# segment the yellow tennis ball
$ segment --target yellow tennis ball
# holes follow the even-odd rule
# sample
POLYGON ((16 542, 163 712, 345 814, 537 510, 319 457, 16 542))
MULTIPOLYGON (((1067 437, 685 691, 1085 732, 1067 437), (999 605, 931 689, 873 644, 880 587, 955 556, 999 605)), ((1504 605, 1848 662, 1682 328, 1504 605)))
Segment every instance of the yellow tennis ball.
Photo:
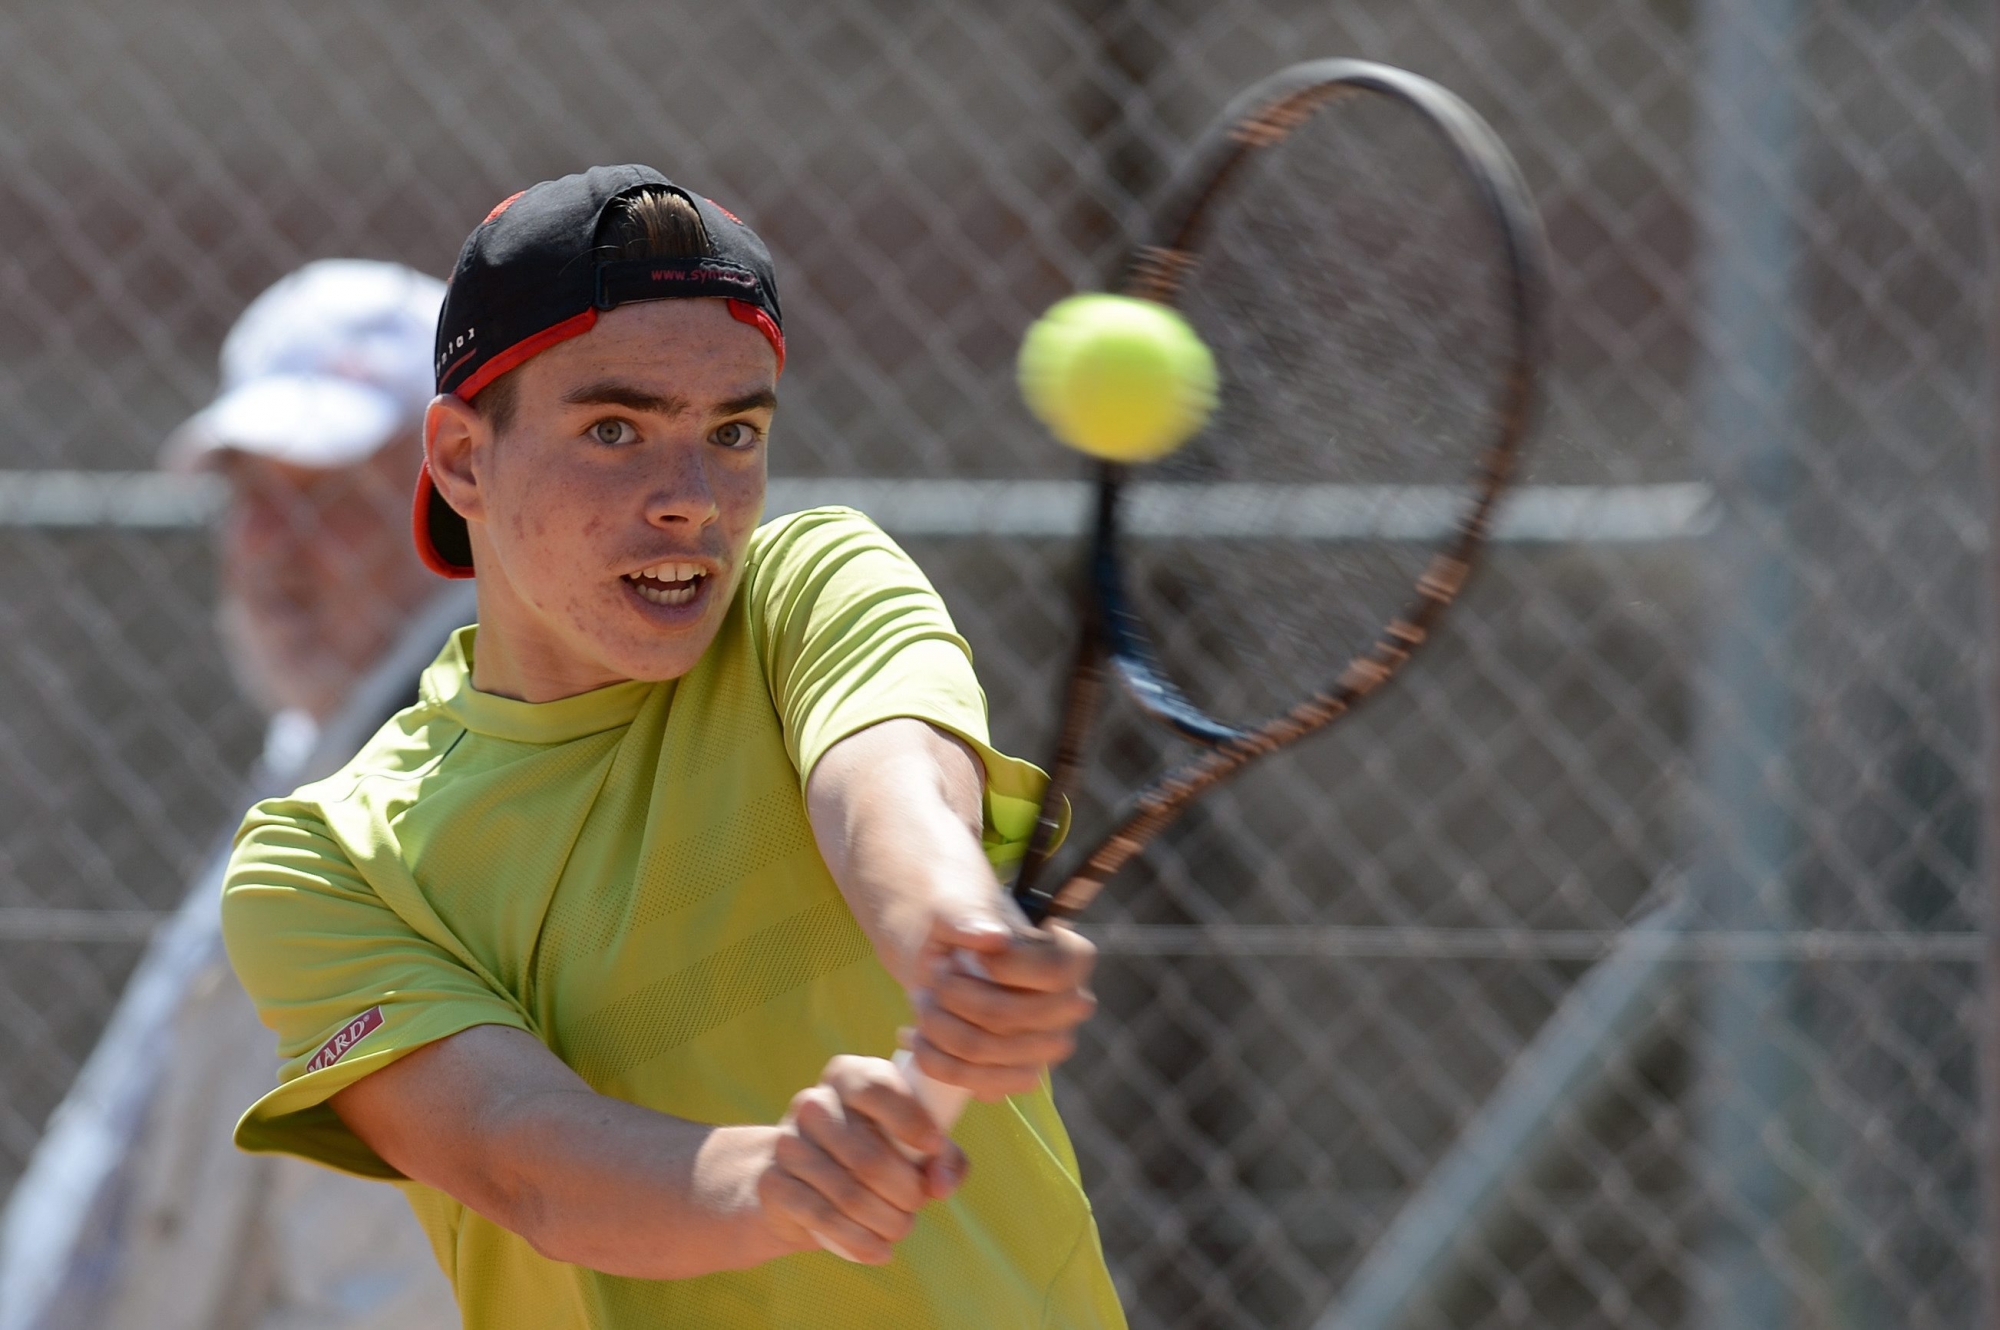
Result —
POLYGON ((1160 303, 1126 296, 1093 294, 1069 297, 1049 309, 1026 333, 1017 366, 1020 388, 1031 411, 1062 441, 1090 455, 1117 462, 1142 462, 1165 456, 1192 437, 1211 416, 1217 401, 1217 370, 1212 354, 1180 313, 1160 303))

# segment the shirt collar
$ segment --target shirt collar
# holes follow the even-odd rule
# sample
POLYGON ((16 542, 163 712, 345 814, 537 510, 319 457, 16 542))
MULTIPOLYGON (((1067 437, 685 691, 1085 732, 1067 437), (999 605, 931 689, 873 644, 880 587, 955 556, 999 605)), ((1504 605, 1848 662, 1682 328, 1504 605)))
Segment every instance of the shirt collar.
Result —
POLYGON ((555 701, 532 703, 480 691, 471 684, 477 624, 454 631, 438 658, 425 670, 419 689, 423 700, 443 710, 471 731, 510 741, 545 744, 565 742, 630 724, 658 688, 672 688, 672 682, 625 681, 555 701))

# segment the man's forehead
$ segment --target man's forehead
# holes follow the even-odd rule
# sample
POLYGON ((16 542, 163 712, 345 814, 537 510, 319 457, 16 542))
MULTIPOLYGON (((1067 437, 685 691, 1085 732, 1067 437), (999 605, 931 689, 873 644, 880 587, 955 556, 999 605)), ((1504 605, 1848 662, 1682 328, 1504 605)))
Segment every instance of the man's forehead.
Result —
POLYGON ((407 473, 416 463, 407 450, 387 446, 370 457, 347 466, 321 468, 302 465, 241 450, 218 449, 211 464, 233 491, 269 493, 283 492, 306 496, 323 496, 368 491, 388 481, 397 492, 407 483, 407 473))
POLYGON ((734 391, 725 390, 710 400, 696 401, 678 387, 653 387, 643 383, 611 376, 578 383, 562 391, 561 402, 575 406, 615 406, 634 411, 673 416, 700 410, 731 414, 776 408, 775 392, 768 382, 748 381, 734 391))

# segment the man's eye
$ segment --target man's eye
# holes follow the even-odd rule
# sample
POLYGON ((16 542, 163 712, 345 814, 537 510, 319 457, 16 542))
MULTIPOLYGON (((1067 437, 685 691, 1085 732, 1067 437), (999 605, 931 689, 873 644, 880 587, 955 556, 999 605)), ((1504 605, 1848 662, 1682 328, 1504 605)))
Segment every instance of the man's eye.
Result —
POLYGON ((597 423, 591 427, 589 433, 594 440, 602 444, 615 446, 633 442, 636 438, 636 432, 629 422, 616 419, 608 419, 597 423))
POLYGON ((714 442, 726 448, 746 448, 754 444, 759 436, 754 428, 745 422, 737 421, 727 423, 718 428, 711 437, 714 442))

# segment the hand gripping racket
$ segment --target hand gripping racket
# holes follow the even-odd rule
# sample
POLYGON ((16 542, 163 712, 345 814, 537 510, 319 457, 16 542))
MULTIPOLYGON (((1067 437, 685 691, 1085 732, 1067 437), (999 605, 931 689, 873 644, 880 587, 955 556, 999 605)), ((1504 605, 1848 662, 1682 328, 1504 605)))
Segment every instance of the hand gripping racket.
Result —
MULTIPOLYGON (((1141 470, 1100 465, 1074 665, 1068 678, 1050 786, 1013 894, 1031 921, 1070 916, 1196 800, 1260 759, 1336 722, 1395 677, 1432 636, 1474 568, 1529 427, 1541 352, 1543 244, 1539 222, 1514 162, 1489 126, 1461 99, 1425 78, 1379 64, 1330 59, 1291 66, 1244 91, 1206 134, 1154 241, 1133 256, 1119 289, 1178 307, 1217 356, 1222 402, 1206 430, 1175 455, 1141 470), (1192 755, 1140 789, 1099 842, 1060 871, 1050 862, 1065 798, 1077 785, 1108 672, 1142 712, 1196 747, 1192 755)), ((897 1062, 938 1121, 949 1129, 966 1103, 965 1091, 924 1078, 904 1053, 897 1062)))

